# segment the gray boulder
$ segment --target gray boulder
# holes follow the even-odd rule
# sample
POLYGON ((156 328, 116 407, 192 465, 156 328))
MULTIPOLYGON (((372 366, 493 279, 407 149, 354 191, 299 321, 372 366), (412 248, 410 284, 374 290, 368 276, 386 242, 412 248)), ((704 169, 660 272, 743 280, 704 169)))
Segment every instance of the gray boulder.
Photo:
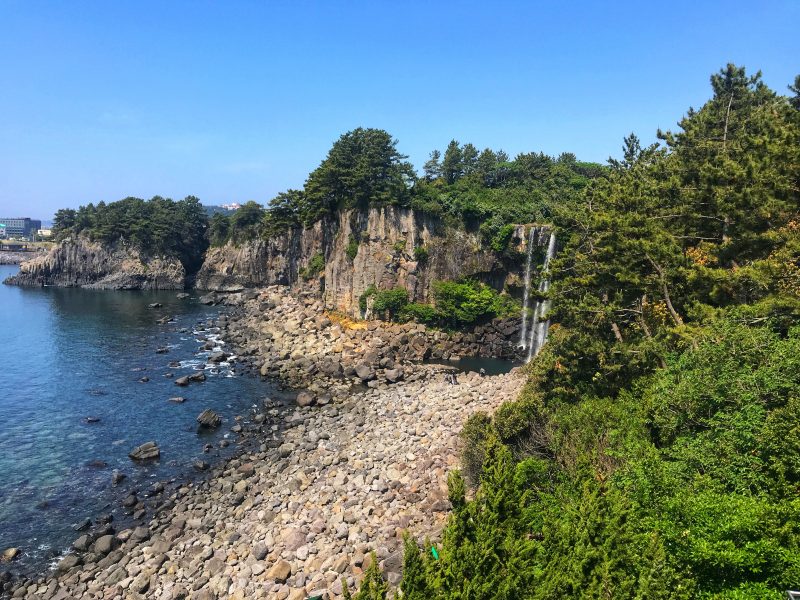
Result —
POLYGON ((310 406, 314 403, 315 399, 313 394, 307 391, 302 391, 297 395, 296 400, 297 405, 301 407, 305 407, 310 406))
POLYGON ((395 383, 402 380, 404 376, 404 373, 402 369, 386 369, 384 374, 387 381, 391 383, 395 383))
POLYGON ((149 441, 135 448, 129 453, 129 457, 134 460, 138 460, 140 461, 154 459, 160 457, 160 450, 155 441, 149 441))
POLYGON ((371 368, 371 367, 365 364, 360 364, 355 367, 355 374, 363 381, 369 381, 375 378, 375 374, 371 368))

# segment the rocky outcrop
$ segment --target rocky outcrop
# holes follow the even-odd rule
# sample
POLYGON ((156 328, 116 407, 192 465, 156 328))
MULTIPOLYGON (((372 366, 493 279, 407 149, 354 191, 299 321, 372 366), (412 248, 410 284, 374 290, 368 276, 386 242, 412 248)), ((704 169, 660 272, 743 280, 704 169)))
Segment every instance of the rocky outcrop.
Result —
POLYGON ((147 257, 135 249, 120 242, 110 246, 91 241, 81 236, 64 240, 48 253, 29 260, 21 265, 20 272, 5 281, 10 284, 28 286, 39 286, 48 285, 66 287, 82 287, 102 289, 184 289, 186 272, 179 260, 165 257, 147 257))
POLYGON ((479 233, 447 228, 438 220, 406 208, 389 206, 364 210, 346 210, 306 228, 296 228, 267 240, 257 240, 240 245, 231 244, 210 249, 194 283, 200 289, 233 292, 249 287, 281 285, 312 289, 321 293, 325 306, 360 318, 359 298, 372 284, 380 289, 404 287, 412 301, 423 302, 430 301, 432 281, 474 277, 502 290, 509 277, 519 279, 517 264, 510 269, 491 250, 483 248, 479 233), (324 258, 324 271, 308 276, 309 264, 318 254, 324 258), (419 261, 421 253, 417 248, 423 248, 427 257, 419 261))

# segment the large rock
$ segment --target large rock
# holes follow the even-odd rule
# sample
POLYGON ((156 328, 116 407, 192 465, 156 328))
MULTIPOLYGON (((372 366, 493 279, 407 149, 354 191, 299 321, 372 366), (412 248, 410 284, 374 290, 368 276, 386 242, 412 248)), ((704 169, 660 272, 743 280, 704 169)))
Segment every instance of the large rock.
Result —
POLYGON ((134 460, 141 461, 155 459, 160 456, 160 449, 155 441, 149 441, 135 448, 129 453, 129 457, 134 460))
POLYGON ((221 423, 221 417, 211 409, 207 409, 198 415, 197 420, 201 428, 206 428, 210 429, 218 427, 221 423))
POLYGON ((185 376, 175 379, 174 384, 183 387, 188 386, 190 382, 189 377, 190 376, 185 376))
POLYGON ((296 402, 298 406, 303 407, 311 406, 314 402, 315 398, 313 394, 307 391, 303 391, 298 394, 296 398, 296 402))
POLYGON ((395 383, 402 380, 404 376, 404 373, 402 369, 396 368, 398 369, 386 369, 384 374, 387 381, 391 383, 395 383))
POLYGON ((206 305, 212 305, 218 302, 218 298, 215 292, 211 292, 211 293, 204 295, 199 298, 199 303, 206 305))
POLYGON ((10 562, 16 558, 19 553, 19 548, 12 547, 3 551, 1 558, 2 562, 10 562))
POLYGON ((280 560, 271 567, 267 573, 267 578, 272 579, 280 583, 285 582, 291 574, 292 569, 290 563, 285 560, 280 560))
POLYGON ((364 364, 360 364, 355 367, 355 372, 358 377, 363 381, 369 381, 375 378, 375 373, 369 365, 364 364))

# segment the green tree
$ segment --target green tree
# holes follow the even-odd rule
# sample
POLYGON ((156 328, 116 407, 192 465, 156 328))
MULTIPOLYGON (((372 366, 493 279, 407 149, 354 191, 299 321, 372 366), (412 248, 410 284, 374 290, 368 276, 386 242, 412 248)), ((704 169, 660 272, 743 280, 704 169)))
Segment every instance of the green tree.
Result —
POLYGON ((384 130, 358 128, 343 135, 336 141, 324 161, 310 174, 305 186, 305 197, 309 207, 309 214, 311 221, 338 209, 388 204, 405 205, 409 199, 411 185, 414 180, 413 168, 397 150, 397 142, 384 130))
POLYGON ((442 174, 445 180, 449 184, 453 184, 463 175, 462 152, 459 143, 455 140, 451 140, 445 151, 442 163, 442 174))
POLYGON ((441 153, 437 150, 433 150, 430 154, 429 160, 425 163, 423 168, 426 181, 432 181, 442 177, 442 168, 440 163, 441 153))

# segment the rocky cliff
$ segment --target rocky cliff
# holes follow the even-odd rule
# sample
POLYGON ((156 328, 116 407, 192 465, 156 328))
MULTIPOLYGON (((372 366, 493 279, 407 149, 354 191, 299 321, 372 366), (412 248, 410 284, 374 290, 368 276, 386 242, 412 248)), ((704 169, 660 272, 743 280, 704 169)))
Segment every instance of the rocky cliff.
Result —
POLYGON ((109 247, 80 237, 65 240, 46 254, 23 263, 18 274, 5 281, 10 284, 28 286, 50 285, 66 287, 84 287, 102 289, 184 289, 186 276, 185 269, 178 259, 161 257, 146 257, 134 249, 119 243, 109 247))
MULTIPOLYGON (((408 208, 383 207, 343 211, 308 228, 296 228, 270 239, 209 249, 204 263, 195 280, 195 287, 218 291, 236 291, 243 288, 278 284, 317 290, 322 296, 326 307, 360 317, 359 298, 370 285, 385 289, 401 286, 408 290, 410 301, 429 302, 432 281, 473 277, 501 289, 506 285, 520 284, 520 265, 506 265, 489 249, 482 246, 479 234, 446 227, 438 220, 418 214, 408 208), (309 265, 316 257, 324 259, 324 267, 319 273, 309 272, 309 265)), ((516 234, 521 245, 526 243, 523 227, 516 234)))

